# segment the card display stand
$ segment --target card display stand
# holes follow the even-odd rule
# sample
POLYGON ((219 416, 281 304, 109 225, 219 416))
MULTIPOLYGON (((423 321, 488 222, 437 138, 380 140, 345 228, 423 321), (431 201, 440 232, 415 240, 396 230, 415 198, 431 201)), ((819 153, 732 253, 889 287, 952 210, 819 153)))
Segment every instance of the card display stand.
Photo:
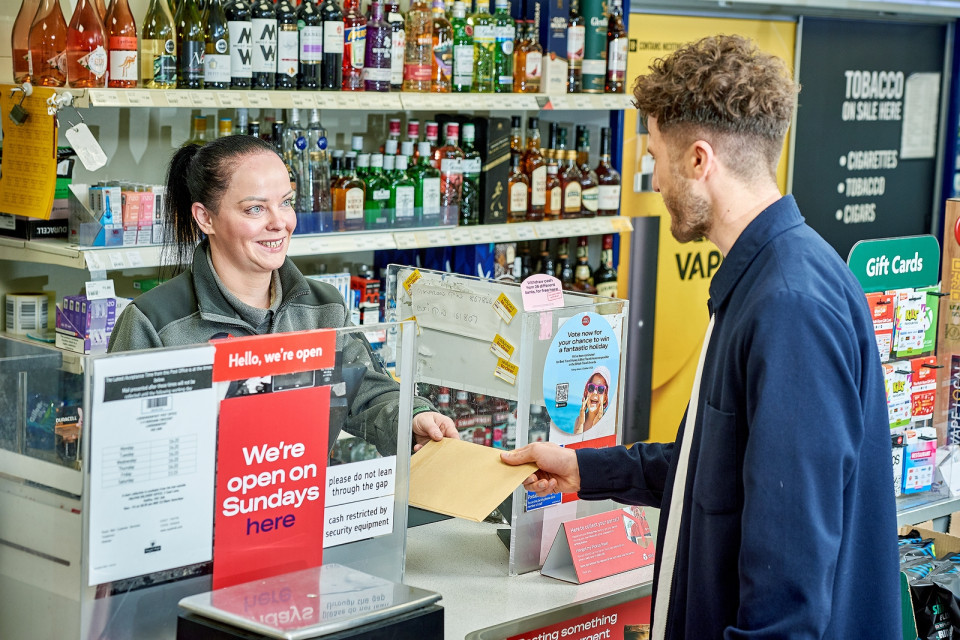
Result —
MULTIPOLYGON (((274 341, 267 352, 279 353, 284 345, 297 345, 283 367, 270 369, 264 357, 256 364, 256 344, 237 338, 204 345, 92 356, 68 355, 51 347, 3 338, 0 376, 10 379, 3 392, 16 409, 2 418, 0 501, 0 569, 0 637, 115 638, 175 638, 178 600, 211 589, 217 549, 215 536, 184 537, 183 532, 212 531, 215 512, 226 509, 222 494, 214 494, 218 436, 236 430, 221 417, 223 402, 280 399, 293 408, 295 395, 329 388, 330 413, 314 410, 328 427, 314 478, 326 533, 335 527, 326 521, 340 518, 365 525, 323 549, 322 559, 393 582, 402 582, 405 552, 414 362, 399 355, 416 353, 416 333, 412 322, 255 337, 274 341), (390 356, 400 381, 381 414, 396 417, 396 439, 369 413, 351 405, 357 384, 389 379, 365 334, 380 331, 394 336, 398 354, 390 356), (217 349, 241 344, 230 366, 245 367, 241 375, 218 376, 217 349), (335 346, 328 365, 311 368, 312 343, 335 346), (341 492, 334 499, 326 480, 336 475, 341 492)), ((269 474, 242 473, 224 483, 236 498, 260 498, 257 528, 265 539, 294 521, 265 517, 291 494, 292 482, 312 471, 300 442, 276 443, 271 438, 301 418, 280 411, 252 426, 256 437, 243 453, 276 463, 269 474)), ((275 552, 264 546, 250 546, 249 559, 275 552)))
MULTIPOLYGON (((557 292, 556 307, 543 309, 542 301, 524 297, 521 285, 393 265, 388 267, 386 311, 388 320, 416 320, 419 334, 415 376, 419 395, 435 394, 441 411, 449 411, 463 438, 511 449, 539 440, 554 442, 571 448, 620 445, 629 301, 570 291, 557 292), (484 418, 490 414, 507 413, 502 435, 484 418), (456 389, 458 403, 445 407, 456 389), (601 411, 597 412, 597 390, 601 396, 601 411)), ((509 548, 509 575, 516 575, 540 569, 561 522, 615 509, 613 501, 588 502, 557 494, 541 500, 519 486, 491 517, 510 524, 499 533, 509 548)))

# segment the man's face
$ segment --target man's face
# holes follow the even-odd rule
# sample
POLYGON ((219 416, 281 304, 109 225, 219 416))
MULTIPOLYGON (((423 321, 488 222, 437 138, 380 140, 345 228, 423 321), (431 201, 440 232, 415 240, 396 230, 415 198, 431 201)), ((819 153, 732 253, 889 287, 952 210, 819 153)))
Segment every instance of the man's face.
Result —
POLYGON ((648 152, 654 157, 653 186, 654 190, 660 192, 671 218, 671 233, 678 242, 684 243, 707 236, 712 227, 713 219, 709 201, 695 191, 697 182, 688 176, 692 168, 692 159, 689 155, 691 147, 677 149, 677 142, 671 139, 664 138, 660 131, 655 118, 649 117, 647 124, 649 135, 648 152))

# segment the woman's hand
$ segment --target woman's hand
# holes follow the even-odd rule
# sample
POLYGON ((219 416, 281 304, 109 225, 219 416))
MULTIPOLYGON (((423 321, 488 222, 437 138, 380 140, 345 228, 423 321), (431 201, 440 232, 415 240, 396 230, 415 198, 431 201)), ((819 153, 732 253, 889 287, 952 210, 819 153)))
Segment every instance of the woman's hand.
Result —
POLYGON ((417 451, 430 440, 439 441, 444 437, 453 438, 460 438, 455 425, 451 418, 437 412, 420 412, 413 417, 412 430, 415 442, 413 451, 417 451))

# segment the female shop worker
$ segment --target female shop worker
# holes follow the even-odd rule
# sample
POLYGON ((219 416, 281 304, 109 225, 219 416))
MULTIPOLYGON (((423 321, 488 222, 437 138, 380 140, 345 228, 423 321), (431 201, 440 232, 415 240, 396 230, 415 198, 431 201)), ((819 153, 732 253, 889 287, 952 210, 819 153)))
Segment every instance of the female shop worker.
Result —
MULTIPOLYGON (((174 154, 168 170, 164 227, 165 237, 180 264, 185 264, 193 251, 192 265, 173 279, 137 297, 119 317, 110 338, 109 351, 117 351, 201 343, 216 337, 253 335, 348 326, 348 312, 343 298, 333 286, 305 278, 286 255, 297 220, 293 205, 295 195, 285 165, 273 147, 257 137, 241 135, 220 138, 204 145, 185 145, 174 154)), ((381 454, 388 455, 396 451, 396 427, 399 396, 398 384, 382 370, 364 339, 349 337, 343 346, 343 364, 362 364, 367 368, 344 429, 376 445, 381 454)), ((416 450, 428 441, 458 436, 453 420, 436 412, 422 398, 414 398, 413 432, 416 450)))

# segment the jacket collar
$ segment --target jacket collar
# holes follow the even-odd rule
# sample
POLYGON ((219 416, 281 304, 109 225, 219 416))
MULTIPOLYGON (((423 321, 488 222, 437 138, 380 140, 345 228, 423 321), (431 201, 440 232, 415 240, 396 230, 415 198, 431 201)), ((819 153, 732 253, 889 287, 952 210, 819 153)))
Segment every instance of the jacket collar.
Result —
POLYGON ((764 210, 746 227, 737 239, 712 279, 709 289, 710 297, 708 304, 711 314, 723 305, 740 279, 754 259, 771 240, 788 230, 804 223, 804 219, 800 212, 792 195, 785 195, 764 210))
MULTIPOLYGON (((215 316, 219 319, 228 319, 235 322, 239 320, 235 311, 217 285, 211 265, 206 256, 209 242, 204 238, 195 249, 192 266, 194 287, 197 295, 198 307, 202 316, 207 317, 215 316)), ((309 292, 309 284, 288 256, 278 271, 282 290, 282 299, 277 313, 292 299, 309 292)))

